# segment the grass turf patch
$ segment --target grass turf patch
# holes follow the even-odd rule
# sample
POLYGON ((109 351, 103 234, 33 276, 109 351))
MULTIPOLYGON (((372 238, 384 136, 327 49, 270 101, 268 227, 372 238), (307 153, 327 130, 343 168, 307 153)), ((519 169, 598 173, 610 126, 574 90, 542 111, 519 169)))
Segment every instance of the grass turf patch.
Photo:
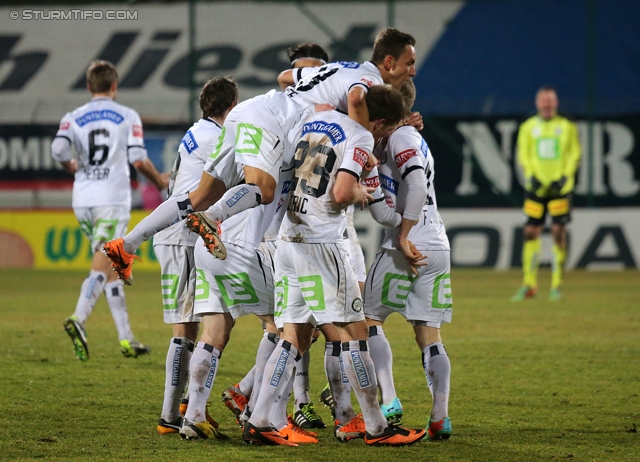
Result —
MULTIPOLYGON (((564 300, 554 303, 547 301, 548 287, 543 286, 535 299, 512 304, 509 299, 520 284, 521 273, 454 269, 452 275, 454 309, 453 324, 442 327, 443 339, 452 363, 450 410, 454 433, 451 440, 441 443, 422 442, 406 448, 368 448, 361 440, 342 444, 333 439, 330 412, 319 405, 319 395, 324 385, 322 340, 311 348, 311 396, 329 428, 320 432, 320 443, 297 448, 245 446, 232 415, 219 400, 223 389, 239 381, 252 366, 262 333, 257 317, 249 316, 239 320, 224 353, 211 396, 210 412, 231 441, 183 441, 176 435, 160 436, 155 432, 164 393, 165 358, 172 327, 163 323, 158 274, 137 272, 134 286, 126 289, 131 325, 137 339, 152 346, 151 356, 128 360, 120 355, 117 335, 106 302, 101 298, 86 325, 91 359, 85 363, 76 360, 69 340, 62 327, 62 320, 73 312, 84 273, 75 271, 0 270, 0 305, 2 309, 0 369, 0 459, 121 460, 217 459, 222 460, 312 460, 316 461, 413 459, 460 460, 640 460, 640 441, 635 427, 640 424, 640 289, 637 271, 611 272, 572 271, 565 275, 564 300)), ((398 315, 391 316, 384 327, 393 349, 396 389, 405 409, 404 425, 424 428, 431 406, 420 356, 410 326, 398 315)), ((544 269, 539 277, 542 283, 551 279, 544 269)))

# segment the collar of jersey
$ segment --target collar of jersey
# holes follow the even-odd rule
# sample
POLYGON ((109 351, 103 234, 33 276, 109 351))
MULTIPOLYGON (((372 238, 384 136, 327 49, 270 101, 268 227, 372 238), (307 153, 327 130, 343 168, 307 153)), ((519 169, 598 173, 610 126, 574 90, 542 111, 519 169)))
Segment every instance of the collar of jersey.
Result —
POLYGON ((202 120, 213 123, 219 128, 223 128, 222 127, 219 123, 212 119, 207 117, 208 118, 203 118, 202 120))

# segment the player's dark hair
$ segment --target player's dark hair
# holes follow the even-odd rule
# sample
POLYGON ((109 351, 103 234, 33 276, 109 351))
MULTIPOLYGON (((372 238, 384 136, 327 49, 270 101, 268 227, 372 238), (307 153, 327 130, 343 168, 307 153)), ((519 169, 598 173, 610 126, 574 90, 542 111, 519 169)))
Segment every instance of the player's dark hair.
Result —
POLYGON ((402 95, 405 111, 405 116, 409 114, 415 102, 416 96, 416 90, 414 82, 412 80, 408 80, 403 82, 399 90, 400 94, 402 95))
POLYGON ((322 60, 326 62, 329 60, 327 52, 319 45, 314 43, 301 43, 294 47, 287 49, 287 55, 289 59, 292 66, 293 66, 295 60, 302 58, 310 58, 322 60))
POLYGON ((395 89, 389 85, 373 85, 368 91, 366 97, 366 101, 369 112, 369 120, 373 121, 381 119, 386 119, 386 125, 397 125, 405 116, 405 108, 403 98, 399 90, 395 89))
POLYGON ((94 94, 101 93, 105 93, 109 91, 113 83, 118 81, 118 74, 114 65, 108 61, 100 60, 96 60, 91 62, 86 72, 86 81, 89 87, 89 91, 94 94))
POLYGON ((210 117, 221 117, 231 106, 237 102, 238 98, 238 86, 231 76, 216 77, 207 81, 201 91, 199 99, 200 107, 202 111, 203 118, 210 117))
POLYGON ((388 27, 379 32, 374 41, 373 53, 371 60, 376 64, 381 64, 386 56, 390 55, 397 60, 405 52, 407 45, 414 46, 416 42, 414 37, 407 33, 402 32, 394 28, 388 27))

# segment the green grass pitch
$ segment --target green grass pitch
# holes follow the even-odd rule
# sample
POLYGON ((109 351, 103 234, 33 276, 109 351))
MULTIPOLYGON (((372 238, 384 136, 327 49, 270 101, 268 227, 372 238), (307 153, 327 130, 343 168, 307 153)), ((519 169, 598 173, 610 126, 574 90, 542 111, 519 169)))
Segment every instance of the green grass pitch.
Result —
MULTIPOLYGON (((223 389, 239 380, 250 369, 262 331, 256 317, 239 319, 223 357, 211 397, 210 411, 231 438, 229 442, 207 441, 183 441, 176 435, 160 436, 155 432, 163 397, 165 356, 172 328, 162 323, 159 274, 136 272, 134 286, 126 290, 132 328, 139 339, 152 346, 152 355, 134 360, 120 356, 115 328, 105 301, 101 298, 86 326, 91 356, 87 364, 76 360, 61 321, 73 312, 84 272, 0 270, 0 339, 0 460, 62 459, 81 460, 359 461, 420 460, 447 461, 535 461, 539 460, 622 461, 640 460, 640 367, 640 274, 636 271, 614 272, 571 271, 565 275, 564 300, 553 304, 547 301, 549 273, 543 270, 538 298, 520 303, 508 302, 520 283, 520 273, 453 268, 452 277, 454 308, 453 323, 443 327, 443 338, 453 364, 450 410, 454 433, 450 441, 434 443, 425 441, 405 448, 368 448, 361 439, 343 445, 333 438, 331 429, 320 431, 320 444, 294 448, 245 446, 232 416, 219 400, 223 389)), ((405 425, 423 428, 430 409, 430 398, 410 326, 398 315, 391 316, 385 327, 395 356, 394 369, 397 391, 405 409, 405 425)), ((315 402, 325 382, 322 366, 323 348, 318 343, 311 350, 311 394, 315 402)), ((331 422, 328 408, 318 408, 326 422, 331 422)))

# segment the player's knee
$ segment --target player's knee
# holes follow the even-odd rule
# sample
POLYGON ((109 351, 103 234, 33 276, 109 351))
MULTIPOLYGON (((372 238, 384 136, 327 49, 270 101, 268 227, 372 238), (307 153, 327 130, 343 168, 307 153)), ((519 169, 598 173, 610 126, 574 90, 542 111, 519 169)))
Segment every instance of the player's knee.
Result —
POLYGON ((540 234, 541 230, 540 227, 535 226, 531 225, 526 225, 523 232, 525 240, 534 240, 538 238, 540 234))

